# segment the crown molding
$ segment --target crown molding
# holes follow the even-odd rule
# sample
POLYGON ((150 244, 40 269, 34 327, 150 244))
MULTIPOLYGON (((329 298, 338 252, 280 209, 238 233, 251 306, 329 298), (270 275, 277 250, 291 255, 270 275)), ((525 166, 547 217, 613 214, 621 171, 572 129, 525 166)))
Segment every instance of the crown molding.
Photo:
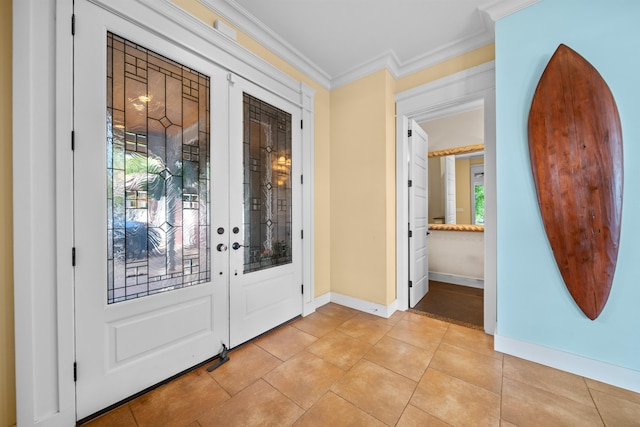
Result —
POLYGON ((496 1, 494 0, 484 4, 478 8, 487 15, 494 23, 498 20, 518 11, 527 7, 540 1, 541 0, 500 0, 496 1))
POLYGON ((362 78, 381 70, 387 69, 393 77, 397 79, 400 73, 400 63, 394 51, 390 50, 379 55, 336 76, 331 79, 331 89, 335 89, 348 84, 362 78))
POLYGON ((391 50, 384 53, 335 76, 330 75, 240 5, 235 0, 197 0, 202 4, 281 58, 307 75, 328 91, 345 85, 386 68, 396 80, 486 45, 494 41, 494 25, 496 20, 518 11, 541 0, 494 0, 486 3, 478 8, 482 23, 482 29, 469 37, 440 47, 404 62, 400 62, 395 52, 391 50))
POLYGON ((222 18, 287 62, 297 68, 315 81, 323 87, 327 89, 331 89, 331 77, 323 70, 249 12, 233 0, 199 0, 200 3, 207 7, 222 18))

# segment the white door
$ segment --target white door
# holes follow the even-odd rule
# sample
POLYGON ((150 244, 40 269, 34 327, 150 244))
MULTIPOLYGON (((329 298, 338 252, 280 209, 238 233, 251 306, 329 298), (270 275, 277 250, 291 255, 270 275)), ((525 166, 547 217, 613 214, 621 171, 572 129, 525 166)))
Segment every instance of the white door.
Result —
POLYGON ((77 418, 83 418, 218 354, 223 344, 233 347, 302 313, 301 189, 299 182, 300 168, 300 109, 228 72, 199 55, 192 54, 160 35, 153 34, 84 0, 75 1, 76 33, 74 40, 74 203, 76 263, 75 278, 77 393, 77 418))
POLYGON ((285 100, 237 76, 230 76, 230 181, 230 332, 230 344, 234 347, 302 313, 302 248, 301 151, 301 110, 285 100))
POLYGON ((213 247, 219 235, 213 236, 212 218, 225 218, 226 205, 211 196, 211 184, 225 179, 227 159, 218 135, 226 131, 210 115, 210 111, 225 110, 227 99, 226 73, 209 63, 85 1, 75 1, 76 33, 74 44, 74 203, 76 264, 75 275, 77 394, 77 418, 81 419, 211 357, 220 351, 222 343, 228 343, 227 267, 213 247))
POLYGON ((409 188, 409 227, 410 231, 409 246, 409 278, 410 282, 409 297, 409 306, 413 307, 427 294, 429 285, 428 278, 428 200, 427 196, 428 186, 428 179, 427 162, 428 154, 427 135, 424 130, 412 119, 410 123, 409 150, 409 179, 411 184, 409 188))

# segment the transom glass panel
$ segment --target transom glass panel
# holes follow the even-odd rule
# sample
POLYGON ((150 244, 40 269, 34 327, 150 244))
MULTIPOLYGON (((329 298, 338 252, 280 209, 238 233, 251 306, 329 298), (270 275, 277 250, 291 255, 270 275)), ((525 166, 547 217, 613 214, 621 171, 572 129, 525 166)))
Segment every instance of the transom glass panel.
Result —
POLYGON ((292 262, 291 242, 292 212, 291 149, 291 114, 281 110, 248 94, 243 93, 243 122, 244 214, 244 273, 251 272, 292 262))
POLYGON ((109 304, 210 281, 210 189, 209 166, 210 146, 209 77, 112 33, 107 33, 107 184, 108 300, 109 304))

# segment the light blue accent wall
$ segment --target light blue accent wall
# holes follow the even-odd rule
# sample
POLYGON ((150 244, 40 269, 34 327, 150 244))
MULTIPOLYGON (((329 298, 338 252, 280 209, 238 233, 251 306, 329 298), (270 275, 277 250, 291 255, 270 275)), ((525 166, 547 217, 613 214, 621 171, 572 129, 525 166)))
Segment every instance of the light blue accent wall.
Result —
POLYGON ((640 371, 640 0, 543 0, 496 22, 497 167, 498 250, 497 261, 498 334, 635 370, 640 371), (608 84, 617 103, 622 125, 624 150, 624 179, 622 231, 617 267, 609 300, 599 317, 592 322, 581 312, 566 289, 557 267, 545 233, 538 207, 528 154, 527 119, 534 91, 545 66, 560 43, 564 43, 579 53, 597 69, 608 84))

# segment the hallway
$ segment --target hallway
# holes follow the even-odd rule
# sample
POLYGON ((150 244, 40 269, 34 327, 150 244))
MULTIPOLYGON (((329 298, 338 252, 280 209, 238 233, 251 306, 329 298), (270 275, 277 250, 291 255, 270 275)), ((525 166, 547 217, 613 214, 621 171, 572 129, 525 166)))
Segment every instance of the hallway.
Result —
POLYGON ((448 426, 513 426, 567 425, 586 426, 637 426, 640 419, 640 394, 631 392, 494 351, 492 337, 479 331, 407 312, 397 312, 388 320, 330 303, 305 318, 301 318, 231 352, 230 361, 211 373, 201 367, 130 402, 84 425, 91 427, 114 426, 290 426, 448 426))

